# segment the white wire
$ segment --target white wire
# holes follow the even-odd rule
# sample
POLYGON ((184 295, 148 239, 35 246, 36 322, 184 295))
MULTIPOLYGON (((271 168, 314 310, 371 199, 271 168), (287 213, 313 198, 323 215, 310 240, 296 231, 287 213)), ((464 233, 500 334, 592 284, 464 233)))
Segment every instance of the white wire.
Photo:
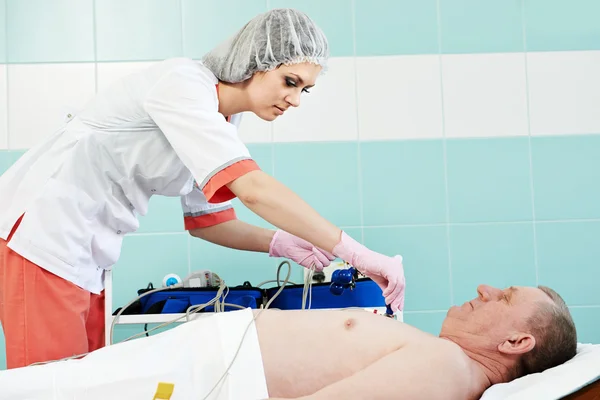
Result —
MULTIPOLYGON (((275 294, 267 303, 263 309, 259 310, 259 312, 255 315, 247 326, 242 337, 241 341, 231 362, 225 371, 219 379, 208 393, 202 400, 206 400, 211 394, 218 386, 223 379, 228 373, 241 349, 244 340, 248 330, 264 310, 269 308, 270 305, 275 299, 283 290, 286 286, 280 286, 278 290, 275 294)), ((283 261, 278 268, 278 274, 277 279, 279 282, 279 272, 283 264, 288 264, 288 273, 284 282, 288 281, 291 274, 291 264, 287 261, 283 261)))
MULTIPOLYGON (((198 312, 207 307, 214 304, 214 312, 225 312, 225 306, 238 307, 242 309, 247 308, 234 304, 226 303, 225 300, 230 288, 226 286, 222 278, 215 297, 206 303, 192 306, 188 308, 184 314, 173 319, 165 322, 149 330, 145 330, 137 334, 131 336, 122 341, 123 342, 131 340, 175 323, 184 318, 189 322, 191 314, 198 312), (223 297, 221 301, 219 299, 223 297)), ((291 275, 291 264, 287 261, 283 261, 278 267, 276 281, 280 287, 267 303, 264 309, 268 308, 275 299, 290 282, 289 279, 291 275), (282 267, 286 263, 288 267, 288 272, 283 282, 280 282, 279 274, 282 267)), ((119 311, 114 317, 110 327, 110 345, 114 344, 114 328, 121 314, 131 305, 142 298, 151 294, 168 289, 170 290, 183 287, 183 282, 163 288, 159 288, 153 289, 135 298, 119 310, 119 311)), ((60 359, 33 363, 28 366, 40 365, 80 358, 90 354, 90 352, 80 354, 60 359)), ((248 329, 260 314, 263 310, 262 308, 253 319, 247 328, 242 339, 243 340, 248 329)), ((239 351, 239 347, 232 361, 232 365, 239 351)), ((231 365, 229 366, 225 373, 230 369, 231 365)))
MULTIPOLYGON (((189 322, 190 315, 214 304, 214 312, 224 312, 225 306, 236 307, 241 309, 245 309, 245 307, 234 304, 224 303, 229 290, 222 278, 215 297, 206 303, 189 307, 184 315, 178 317, 163 323, 149 330, 145 330, 126 339, 123 342, 131 340, 172 324, 184 318, 189 322), (221 301, 219 299, 223 297, 221 301)), ((291 265, 288 261, 284 261, 278 265, 276 281, 279 287, 277 291, 269 300, 265 306, 258 311, 247 326, 242 336, 241 341, 231 362, 225 371, 212 388, 204 398, 207 399, 227 375, 239 353, 248 330, 265 309, 268 309, 272 303, 285 288, 286 285, 290 283, 289 279, 291 275, 291 265), (283 265, 288 265, 288 272, 283 282, 280 282, 280 272, 283 265)), ((110 343, 112 346, 114 339, 114 328, 119 317, 129 306, 142 298, 146 296, 163 290, 183 287, 183 282, 166 288, 159 288, 151 290, 139 296, 120 309, 113 319, 110 329, 110 343)), ((306 299, 309 298, 308 308, 310 309, 312 300, 312 277, 316 266, 312 264, 306 277, 304 283, 302 302, 302 309, 306 309, 306 299)), ((89 352, 61 359, 30 364, 30 366, 45 364, 69 360, 82 357, 89 354, 89 352)), ((264 281, 261 285, 269 281, 264 281)))

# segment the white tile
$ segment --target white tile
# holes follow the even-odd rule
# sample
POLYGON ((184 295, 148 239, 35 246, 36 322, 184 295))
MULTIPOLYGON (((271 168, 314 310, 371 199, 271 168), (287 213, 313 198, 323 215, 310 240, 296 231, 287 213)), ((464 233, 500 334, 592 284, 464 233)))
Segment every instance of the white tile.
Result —
POLYGON ((239 129, 239 135, 244 143, 268 143, 272 141, 272 123, 261 119, 251 112, 245 112, 243 115, 239 129))
POLYGON ((0 149, 8 149, 8 135, 7 131, 8 127, 7 116, 7 96, 6 65, 0 65, 0 149))
POLYGON ((600 132, 600 51, 582 51, 580 52, 544 52, 527 54, 531 131, 531 135, 582 134, 596 134, 600 132))
POLYGON ((354 59, 338 57, 329 59, 329 70, 323 75, 319 77, 315 87, 311 89, 309 94, 303 94, 299 108, 290 108, 284 115, 277 118, 273 123, 274 141, 279 142, 336 141, 357 140, 355 77, 354 59))
POLYGON ((70 109, 76 111, 84 107, 87 102, 93 98, 95 89, 94 64, 80 63, 76 64, 54 64, 8 65, 9 141, 11 149, 23 149, 32 147, 44 138, 49 136, 63 123, 65 113, 70 109))
POLYGON ((442 56, 442 77, 445 133, 447 137, 486 137, 519 136, 528 135, 525 58, 524 53, 506 53, 504 54, 463 54, 442 56))
POLYGON ((367 57, 357 59, 358 85, 359 140, 374 140, 442 137, 441 89, 439 55, 420 55, 415 56, 367 57))
POLYGON ((97 89, 99 92, 105 90, 118 80, 131 74, 148 68, 157 62, 116 62, 114 63, 97 63, 97 89))

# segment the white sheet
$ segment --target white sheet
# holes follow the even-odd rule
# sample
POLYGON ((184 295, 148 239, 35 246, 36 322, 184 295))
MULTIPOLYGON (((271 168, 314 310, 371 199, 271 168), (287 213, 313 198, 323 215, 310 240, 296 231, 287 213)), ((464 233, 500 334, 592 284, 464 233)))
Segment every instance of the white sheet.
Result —
POLYGON ((573 393, 600 378, 600 344, 593 345, 580 343, 575 357, 564 364, 540 373, 528 375, 508 383, 494 385, 483 394, 480 400, 556 400, 573 393))
POLYGON ((213 400, 252 400, 269 398, 257 333, 252 319, 253 314, 251 309, 223 313, 209 314, 162 333, 102 348, 81 359, 0 371, 0 399, 23 400, 101 400, 113 399, 152 400, 161 383, 175 386, 171 400, 203 399, 208 392, 219 380, 233 359, 236 350, 242 345, 233 365, 226 377, 208 399, 213 400), (242 338, 247 326, 252 323, 242 343, 242 338))

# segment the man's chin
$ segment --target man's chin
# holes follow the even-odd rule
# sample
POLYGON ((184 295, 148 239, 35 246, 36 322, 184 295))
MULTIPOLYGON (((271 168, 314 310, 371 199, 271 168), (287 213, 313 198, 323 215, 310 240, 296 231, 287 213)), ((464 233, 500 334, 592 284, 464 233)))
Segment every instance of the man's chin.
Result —
POLYGON ((461 310, 461 306, 453 305, 448 310, 446 314, 446 316, 451 316, 455 315, 460 314, 461 310))

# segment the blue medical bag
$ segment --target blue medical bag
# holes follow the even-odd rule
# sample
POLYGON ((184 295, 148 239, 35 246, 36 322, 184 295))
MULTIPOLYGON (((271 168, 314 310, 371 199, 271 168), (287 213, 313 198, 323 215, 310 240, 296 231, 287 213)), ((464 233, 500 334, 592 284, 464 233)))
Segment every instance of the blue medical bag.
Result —
MULTIPOLYGON (((310 309, 340 308, 359 307, 385 307, 385 300, 382 294, 381 288, 369 278, 356 279, 354 288, 344 290, 342 294, 336 295, 331 292, 329 282, 319 283, 312 284, 312 297, 308 293, 306 303, 308 309, 310 299, 310 309)), ((304 286, 297 283, 297 285, 286 285, 280 294, 274 299, 268 308, 289 309, 301 309, 304 286)), ((279 289, 278 287, 266 289, 266 301, 269 301, 279 289)))
MULTIPOLYGON (((136 303, 124 310, 123 315, 140 314, 161 314, 184 313, 189 307, 207 303, 216 297, 219 289, 215 287, 199 287, 197 288, 184 288, 166 289, 141 297, 136 303)), ((229 287, 224 302, 228 304, 234 304, 240 307, 258 309, 263 303, 263 290, 245 284, 235 287, 229 287)), ((214 306, 212 304, 196 312, 214 312, 214 306)), ((151 285, 145 289, 137 290, 140 296, 152 289, 151 285)), ((240 308, 225 305, 225 311, 236 310, 240 308)))

